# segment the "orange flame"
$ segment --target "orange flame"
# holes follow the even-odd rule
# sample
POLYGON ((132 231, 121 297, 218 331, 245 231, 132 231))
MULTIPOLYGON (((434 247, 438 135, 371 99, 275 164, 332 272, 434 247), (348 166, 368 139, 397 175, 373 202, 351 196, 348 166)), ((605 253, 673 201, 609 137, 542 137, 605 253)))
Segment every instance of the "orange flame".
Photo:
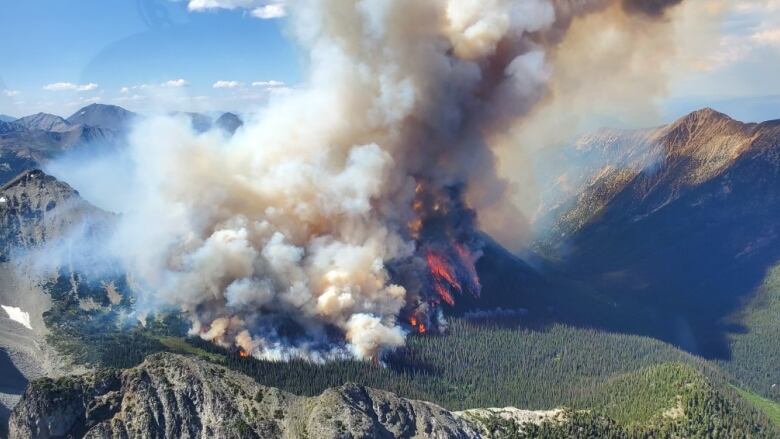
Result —
POLYGON ((249 353, 243 349, 240 349, 239 352, 240 357, 244 358, 248 358, 249 357, 249 353))
POLYGON ((418 320, 416 316, 412 315, 409 320, 410 325, 415 329, 418 333, 423 334, 427 331, 426 325, 418 320))
POLYGON ((426 254, 426 258, 428 266, 434 279, 434 288, 443 301, 452 306, 456 303, 450 292, 451 288, 461 293, 462 288, 452 271, 452 269, 446 259, 440 255, 429 250, 426 254))

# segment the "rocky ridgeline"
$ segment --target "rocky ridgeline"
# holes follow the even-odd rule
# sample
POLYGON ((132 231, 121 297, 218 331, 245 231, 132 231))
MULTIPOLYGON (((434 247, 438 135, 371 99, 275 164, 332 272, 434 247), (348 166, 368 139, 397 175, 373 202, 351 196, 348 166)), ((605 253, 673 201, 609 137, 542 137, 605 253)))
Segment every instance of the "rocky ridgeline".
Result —
POLYGON ((122 371, 105 371, 56 380, 42 379, 31 384, 14 410, 9 423, 10 438, 46 438, 61 437, 86 438, 123 437, 146 438, 174 437, 181 438, 405 438, 481 438, 479 427, 434 404, 401 398, 391 393, 351 384, 330 389, 315 397, 302 397, 260 385, 246 376, 198 359, 167 353, 149 356, 140 366, 122 371))
POLYGON ((106 217, 109 216, 83 201, 71 187, 38 170, 24 172, 0 188, 0 261, 7 259, 12 250, 18 248, 27 248, 42 244, 52 237, 59 237, 73 226, 78 225, 87 217, 106 217))

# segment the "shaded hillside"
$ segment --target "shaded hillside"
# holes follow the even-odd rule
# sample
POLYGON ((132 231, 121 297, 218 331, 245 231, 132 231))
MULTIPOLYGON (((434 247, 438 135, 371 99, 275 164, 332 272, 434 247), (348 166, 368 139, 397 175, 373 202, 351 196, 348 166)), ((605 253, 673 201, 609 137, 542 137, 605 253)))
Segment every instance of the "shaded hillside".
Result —
POLYGON ((560 269, 606 293, 618 306, 612 319, 594 323, 614 330, 638 332, 668 340, 690 351, 711 357, 728 358, 730 354, 726 334, 742 330, 724 319, 739 308, 764 277, 768 267, 780 259, 780 230, 777 219, 780 214, 780 122, 743 124, 711 110, 701 110, 651 133, 660 152, 657 164, 638 170, 615 169, 595 177, 562 216, 555 233, 540 246, 550 255, 561 260, 560 269))
MULTIPOLYGON (((780 288, 780 263, 772 267, 756 293, 745 306, 736 312, 729 320, 744 327, 744 330, 728 334, 729 345, 731 352, 731 358, 719 362, 719 366, 732 375, 740 385, 780 403, 780 369, 777 364, 780 357, 780 288)), ((778 423, 780 423, 780 413, 778 413, 778 423)))
POLYGON ((229 112, 225 112, 215 121, 214 125, 219 128, 232 135, 243 125, 243 121, 235 114, 229 112))
POLYGON ((544 291, 548 286, 548 282, 533 268, 520 258, 512 254, 487 236, 483 236, 484 244, 481 250, 482 255, 478 260, 476 266, 482 287, 480 295, 461 294, 456 297, 455 306, 446 308, 449 314, 461 316, 466 313, 477 311, 490 311, 499 309, 508 310, 515 310, 522 309, 526 311, 542 312, 550 303, 551 297, 545 295, 544 291))

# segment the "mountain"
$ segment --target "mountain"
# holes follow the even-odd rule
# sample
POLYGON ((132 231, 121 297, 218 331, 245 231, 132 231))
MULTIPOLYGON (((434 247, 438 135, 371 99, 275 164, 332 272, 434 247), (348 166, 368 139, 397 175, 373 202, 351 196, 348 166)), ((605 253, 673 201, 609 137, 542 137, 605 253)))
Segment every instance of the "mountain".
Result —
POLYGON ((244 124, 242 120, 235 114, 226 112, 219 117, 214 124, 217 127, 232 135, 244 124))
POLYGON ((201 113, 191 112, 172 112, 171 115, 174 116, 182 116, 186 117, 189 121, 192 129, 200 133, 205 132, 211 129, 215 121, 209 116, 201 113))
POLYGON ((119 106, 100 104, 91 104, 77 111, 66 120, 70 125, 85 125, 93 127, 111 130, 116 132, 120 132, 127 129, 129 125, 138 115, 119 106))
POLYGON ((98 211, 79 197, 78 193, 69 186, 38 170, 25 171, 0 188, 0 261, 9 259, 11 249, 22 247, 32 247, 41 244, 50 239, 61 237, 69 227, 81 222, 86 218, 98 215, 98 211))
POLYGON ((690 352, 730 364, 740 380, 754 375, 742 375, 748 370, 767 369, 767 376, 750 378, 756 392, 779 398, 780 373, 770 365, 773 350, 749 353, 737 342, 751 334, 753 345, 771 345, 769 339, 780 331, 780 324, 763 319, 758 334, 754 316, 775 302, 776 288, 764 280, 780 260, 780 228, 776 219, 780 213, 780 120, 747 125, 708 108, 690 114, 669 125, 650 130, 591 138, 587 144, 593 149, 609 150, 612 144, 634 146, 621 149, 624 154, 586 180, 582 191, 552 214, 559 219, 551 231, 536 247, 553 262, 558 273, 594 288, 615 306, 612 313, 592 319, 591 324, 613 331, 637 333, 666 340, 690 352))
MULTIPOLYGON (((20 253, 8 252, 8 261, 0 263, 0 304, 29 312, 33 331, 0 316, 0 347, 9 353, 7 359, 0 354, 0 376, 9 378, 7 387, 0 388, 0 421, 21 396, 13 415, 12 432, 17 437, 34 437, 51 427, 74 437, 132 434, 130 427, 142 428, 151 437, 210 429, 211 436, 262 437, 308 433, 339 437, 331 429, 358 437, 411 437, 423 425, 469 428, 479 437, 579 437, 577 432, 590 431, 593 437, 778 437, 768 417, 780 410, 778 382, 780 275, 773 224, 778 212, 778 122, 747 125, 705 109, 666 126, 634 131, 602 130, 584 138, 573 153, 597 156, 582 175, 583 190, 550 210, 559 209, 555 232, 538 243, 540 255, 532 261, 513 255, 486 236, 477 268, 483 289, 480 298, 461 295, 447 312, 448 327, 440 334, 408 334, 406 346, 382 358, 382 366, 344 359, 325 363, 265 361, 241 357, 237 351, 187 336, 188 322, 175 312, 147 316, 143 325, 137 322, 132 280, 122 273, 87 272, 94 266, 117 266, 96 253, 96 263, 63 259, 42 274, 20 253), (40 380, 77 367, 93 370, 80 377, 40 380), (534 419, 535 423, 519 425, 521 419, 534 419)), ((103 239, 114 218, 85 203, 68 185, 37 171, 14 178, 0 192, 11 205, 0 209, 0 229, 9 247, 44 253, 46 263, 63 255, 49 244, 80 244, 70 251, 103 239)))
POLYGON ((120 372, 104 372, 56 381, 44 380, 31 384, 10 419, 10 438, 89 437, 238 437, 316 438, 337 437, 369 438, 388 437, 422 438, 427 437, 479 438, 478 430, 471 424, 433 404, 400 398, 390 393, 349 384, 326 391, 312 398, 301 397, 257 384, 250 378, 201 360, 170 354, 158 354, 148 358, 140 366, 120 372))
POLYGON ((68 121, 58 116, 46 113, 39 113, 32 115, 23 117, 12 122, 28 130, 39 130, 53 132, 64 132, 69 130, 73 127, 68 121))
MULTIPOLYGON (((71 233, 87 224, 84 220, 89 217, 93 225, 83 230, 97 232, 98 221, 107 221, 110 217, 83 201, 75 190, 40 171, 33 170, 22 173, 0 188, 0 305, 27 317, 25 326, 4 311, 0 317, 0 377, 0 426, 7 420, 9 410, 18 400, 28 380, 48 376, 57 376, 82 370, 60 356, 47 340, 49 330, 44 315, 68 302, 77 307, 82 303, 78 291, 83 288, 79 280, 71 277, 72 273, 66 270, 61 273, 73 283, 70 288, 76 294, 53 300, 52 294, 59 278, 56 267, 52 266, 53 273, 38 267, 38 263, 27 258, 26 253, 40 251, 55 254, 60 246, 53 244, 66 240, 67 236, 82 237, 71 233)), ((57 257, 52 255, 48 260, 53 262, 57 257)), ((57 316, 56 312, 48 318, 57 316)))
POLYGON ((11 116, 3 114, 0 114, 0 122, 11 122, 18 119, 18 118, 11 116))
POLYGON ((639 373, 626 375, 604 385, 597 393, 603 393, 606 405, 598 411, 553 410, 538 412, 519 410, 513 407, 480 409, 452 412, 431 403, 399 397, 393 393, 348 383, 309 397, 299 396, 257 383, 250 378, 227 368, 190 356, 163 353, 150 356, 140 365, 123 371, 105 370, 79 376, 56 379, 42 379, 32 382, 13 411, 9 424, 9 438, 185 437, 372 438, 493 438, 611 437, 622 438, 663 437, 740 437, 773 438, 775 431, 760 414, 729 391, 714 384, 704 375, 687 366, 672 364, 650 368, 639 373), (619 422, 602 414, 613 413, 619 422))
POLYGON ((15 124, 12 122, 0 121, 0 134, 13 132, 16 131, 24 130, 24 128, 20 126, 15 124))
MULTIPOLYGON (((41 113, 25 117, 10 123, 0 122, 0 186, 24 170, 40 168, 48 161, 67 151, 77 148, 92 147, 97 148, 116 147, 119 143, 125 132, 108 128, 69 122, 55 115, 41 113)), ((87 120, 116 127, 122 127, 131 120, 133 114, 119 107, 91 105, 80 110, 71 119, 75 122, 87 120)))

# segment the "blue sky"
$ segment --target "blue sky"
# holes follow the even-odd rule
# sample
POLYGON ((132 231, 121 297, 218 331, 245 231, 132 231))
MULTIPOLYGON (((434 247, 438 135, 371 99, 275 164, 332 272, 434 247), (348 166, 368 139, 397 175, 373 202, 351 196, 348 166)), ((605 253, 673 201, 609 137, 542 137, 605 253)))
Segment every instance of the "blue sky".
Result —
POLYGON ((278 82, 289 84, 299 81, 298 56, 283 34, 283 20, 265 20, 254 17, 249 11, 217 9, 200 12, 187 11, 187 3, 164 0, 4 0, 0 14, 0 39, 3 43, 0 68, 0 112, 17 116, 40 111, 66 114, 91 101, 109 102, 140 110, 159 104, 147 98, 152 89, 172 106, 236 109, 254 100, 261 100, 269 88, 279 87, 278 82), (221 80, 224 88, 213 88, 221 80))
MULTIPOLYGON (((301 55, 285 37, 284 0, 5 0, 0 11, 0 40, 3 44, 0 66, 0 114, 19 116, 42 111, 66 115, 91 102, 113 103, 138 111, 169 109, 200 111, 214 110, 241 111, 259 106, 272 94, 301 81, 301 55)), ((780 119, 780 82, 776 79, 780 71, 780 0, 690 0, 729 5, 711 52, 698 54, 697 67, 675 76, 669 84, 670 94, 661 104, 668 119, 707 104, 744 120, 780 119)))

